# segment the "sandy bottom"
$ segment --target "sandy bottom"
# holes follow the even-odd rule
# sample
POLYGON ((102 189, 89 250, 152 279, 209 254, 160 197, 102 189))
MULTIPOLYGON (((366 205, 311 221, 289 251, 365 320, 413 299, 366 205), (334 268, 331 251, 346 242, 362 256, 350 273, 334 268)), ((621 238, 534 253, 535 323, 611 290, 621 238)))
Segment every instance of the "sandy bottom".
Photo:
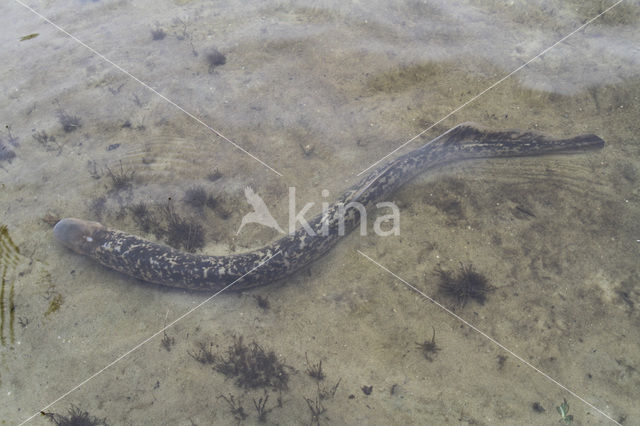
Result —
POLYGON ((500 79, 604 10, 599 2, 540 2, 535 6, 510 6, 489 0, 474 5, 425 2, 361 7, 327 2, 311 8, 299 3, 174 2, 79 1, 63 7, 55 2, 31 2, 34 9, 75 37, 71 38, 16 2, 2 6, 1 67, 3 126, 0 130, 0 424, 50 424, 47 417, 84 413, 109 424, 556 424, 563 419, 556 408, 566 399, 573 424, 638 424, 640 379, 640 272, 640 188, 638 5, 623 3, 507 79, 500 79), (201 253, 226 254, 263 246, 278 237, 277 231, 251 223, 236 236, 242 217, 251 210, 243 191, 248 186, 261 196, 280 225, 287 229, 289 187, 296 187, 296 212, 313 201, 308 218, 360 178, 356 175, 425 129, 430 129, 395 155, 408 152, 462 121, 474 121, 493 128, 534 130, 560 136, 594 133, 606 140, 605 150, 577 155, 464 162, 429 171, 403 187, 389 199, 400 208, 400 235, 384 237, 372 233, 377 211, 369 212, 366 235, 354 232, 322 259, 287 280, 242 293, 205 294, 161 288, 112 272, 54 242, 51 227, 61 217, 78 217, 183 247, 200 241, 167 231, 170 217, 203 235, 201 253), (464 306, 441 291, 438 269, 454 273, 471 264, 491 285, 483 303, 470 298, 464 306), (256 387, 221 373, 233 354, 252 354, 245 363, 272 381, 256 387), (214 363, 197 361, 208 353, 214 363))

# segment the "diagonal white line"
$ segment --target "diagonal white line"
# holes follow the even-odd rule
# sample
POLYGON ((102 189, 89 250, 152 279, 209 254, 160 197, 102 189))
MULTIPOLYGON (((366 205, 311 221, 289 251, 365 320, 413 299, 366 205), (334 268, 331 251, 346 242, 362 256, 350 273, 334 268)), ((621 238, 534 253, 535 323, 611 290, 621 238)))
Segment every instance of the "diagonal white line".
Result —
MULTIPOLYGON (((194 120, 205 127, 218 136, 280 176, 283 175, 207 124, 197 117, 115 63, 29 6, 18 0, 13 0, 54 27, 102 59, 194 120)), ((584 399, 495 340, 410 284, 389 270, 358 250, 360 254, 448 313, 456 318, 534 370, 607 418, 617 424, 620 424, 584 399)), ((579 31, 624 0, 620 0, 529 60, 439 120, 429 127, 407 141, 357 175, 359 176, 431 129, 435 126, 477 99, 485 93, 492 89, 536 59, 579 31)), ((147 343, 208 302, 246 276, 279 254, 278 252, 236 280, 208 298, 155 333, 74 387, 42 409, 44 411, 73 392, 147 343)), ((39 412, 24 420, 20 425, 25 424, 40 413, 39 412)))
POLYGON ((280 250, 273 255, 265 260, 249 271, 223 288, 200 303, 196 306, 180 316, 146 339, 139 343, 107 365, 84 380, 44 407, 39 412, 34 414, 19 424, 21 426, 28 422, 45 410, 75 391, 135 351, 183 319, 188 316, 201 307, 232 286, 243 278, 262 266, 281 253, 280 250))
POLYGON ((503 350, 547 379, 602 415, 616 424, 621 425, 621 424, 586 400, 529 362, 496 340, 467 321, 411 284, 391 271, 387 268, 359 250, 355 250, 361 255, 403 283, 408 287, 439 307, 452 316, 503 350))
POLYGON ((430 130, 443 121, 453 115, 473 102, 483 95, 497 86, 519 71, 538 58, 542 56, 552 49, 590 24, 604 14, 625 0, 620 0, 615 3, 571 32, 542 51, 529 60, 495 82, 491 85, 474 96, 434 123, 430 126, 408 140, 357 174, 359 176, 389 157, 430 130))
POLYGON ((237 144, 217 130, 207 124, 199 118, 165 96, 145 82, 141 80, 88 45, 52 21, 21 1, 19 0, 13 0, 22 6, 78 43, 100 58, 120 71, 176 108, 198 123, 204 126, 219 137, 258 162, 278 175, 282 177, 284 175, 279 172, 237 144))

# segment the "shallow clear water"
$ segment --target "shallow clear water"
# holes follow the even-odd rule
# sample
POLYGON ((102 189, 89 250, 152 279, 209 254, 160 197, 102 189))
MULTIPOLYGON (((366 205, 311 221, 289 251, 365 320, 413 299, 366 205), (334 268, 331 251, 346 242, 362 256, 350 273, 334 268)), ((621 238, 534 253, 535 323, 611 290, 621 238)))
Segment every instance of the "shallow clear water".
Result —
POLYGON ((637 424, 640 382, 639 191, 640 6, 624 1, 589 23, 615 2, 435 2, 268 2, 175 2, 77 1, 4 2, 0 9, 2 112, 0 180, 0 269, 1 273, 0 419, 5 423, 51 424, 39 411, 66 415, 72 407, 111 424, 253 424, 260 421, 255 403, 266 396, 266 424, 555 424, 562 420, 556 407, 567 401, 574 424, 637 424), (161 230, 168 227, 167 208, 193 226, 203 226, 203 253, 224 254, 261 247, 280 236, 276 230, 250 223, 236 235, 244 215, 252 211, 243 191, 249 186, 262 198, 280 226, 288 229, 290 186, 296 190, 296 212, 313 201, 308 218, 358 180, 361 173, 418 134, 423 134, 386 159, 406 153, 464 120, 494 128, 532 130, 563 137, 593 132, 606 140, 605 150, 576 155, 470 161, 433 169, 404 186, 389 200, 400 208, 400 235, 381 237, 372 232, 376 212, 370 212, 367 236, 355 231, 313 265, 282 282, 241 293, 206 294, 160 288, 111 271, 53 241, 52 226, 59 217, 91 219, 154 240, 181 244, 161 230), (288 376, 286 387, 247 388, 198 360, 200 344, 222 360, 237 336, 275 354, 288 376), (458 304, 439 289, 438 269, 454 272, 469 264, 493 286, 483 303, 458 304), (214 201, 199 205, 186 191, 199 187, 214 201), (321 361, 325 378, 319 382, 307 373, 321 361), (430 343, 433 335, 439 351, 424 353, 418 344, 430 343), (135 216, 144 202, 151 216, 135 216))

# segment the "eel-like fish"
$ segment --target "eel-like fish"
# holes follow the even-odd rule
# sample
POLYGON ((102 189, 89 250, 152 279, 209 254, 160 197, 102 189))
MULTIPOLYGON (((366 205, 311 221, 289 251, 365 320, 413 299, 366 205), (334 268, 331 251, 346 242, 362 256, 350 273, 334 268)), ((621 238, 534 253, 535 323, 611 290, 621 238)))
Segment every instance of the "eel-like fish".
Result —
POLYGON ((262 248, 245 253, 219 256, 186 253, 97 223, 73 218, 61 219, 54 228, 54 235, 63 244, 77 253, 88 256, 103 265, 144 281, 179 288, 214 292, 230 287, 233 291, 264 285, 287 276, 315 260, 332 248, 341 237, 356 227, 360 220, 359 210, 348 203, 358 203, 367 208, 389 195, 416 175, 444 164, 467 159, 495 157, 514 157, 572 153, 604 148, 604 141, 592 133, 564 139, 554 138, 539 133, 518 131, 494 131, 472 123, 463 123, 451 129, 423 146, 403 155, 374 171, 344 193, 328 209, 327 213, 316 216, 309 224, 315 235, 302 228, 262 248))

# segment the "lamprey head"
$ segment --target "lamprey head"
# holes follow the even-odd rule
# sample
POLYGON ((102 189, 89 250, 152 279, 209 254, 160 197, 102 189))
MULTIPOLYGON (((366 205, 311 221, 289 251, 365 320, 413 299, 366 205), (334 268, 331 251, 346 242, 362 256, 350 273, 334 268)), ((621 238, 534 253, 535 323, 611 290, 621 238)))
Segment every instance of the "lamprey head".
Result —
POLYGON ((80 254, 86 254, 90 252, 97 242, 96 233, 106 229, 103 225, 97 222, 92 222, 74 218, 63 218, 55 226, 53 231, 55 238, 68 248, 80 254))

